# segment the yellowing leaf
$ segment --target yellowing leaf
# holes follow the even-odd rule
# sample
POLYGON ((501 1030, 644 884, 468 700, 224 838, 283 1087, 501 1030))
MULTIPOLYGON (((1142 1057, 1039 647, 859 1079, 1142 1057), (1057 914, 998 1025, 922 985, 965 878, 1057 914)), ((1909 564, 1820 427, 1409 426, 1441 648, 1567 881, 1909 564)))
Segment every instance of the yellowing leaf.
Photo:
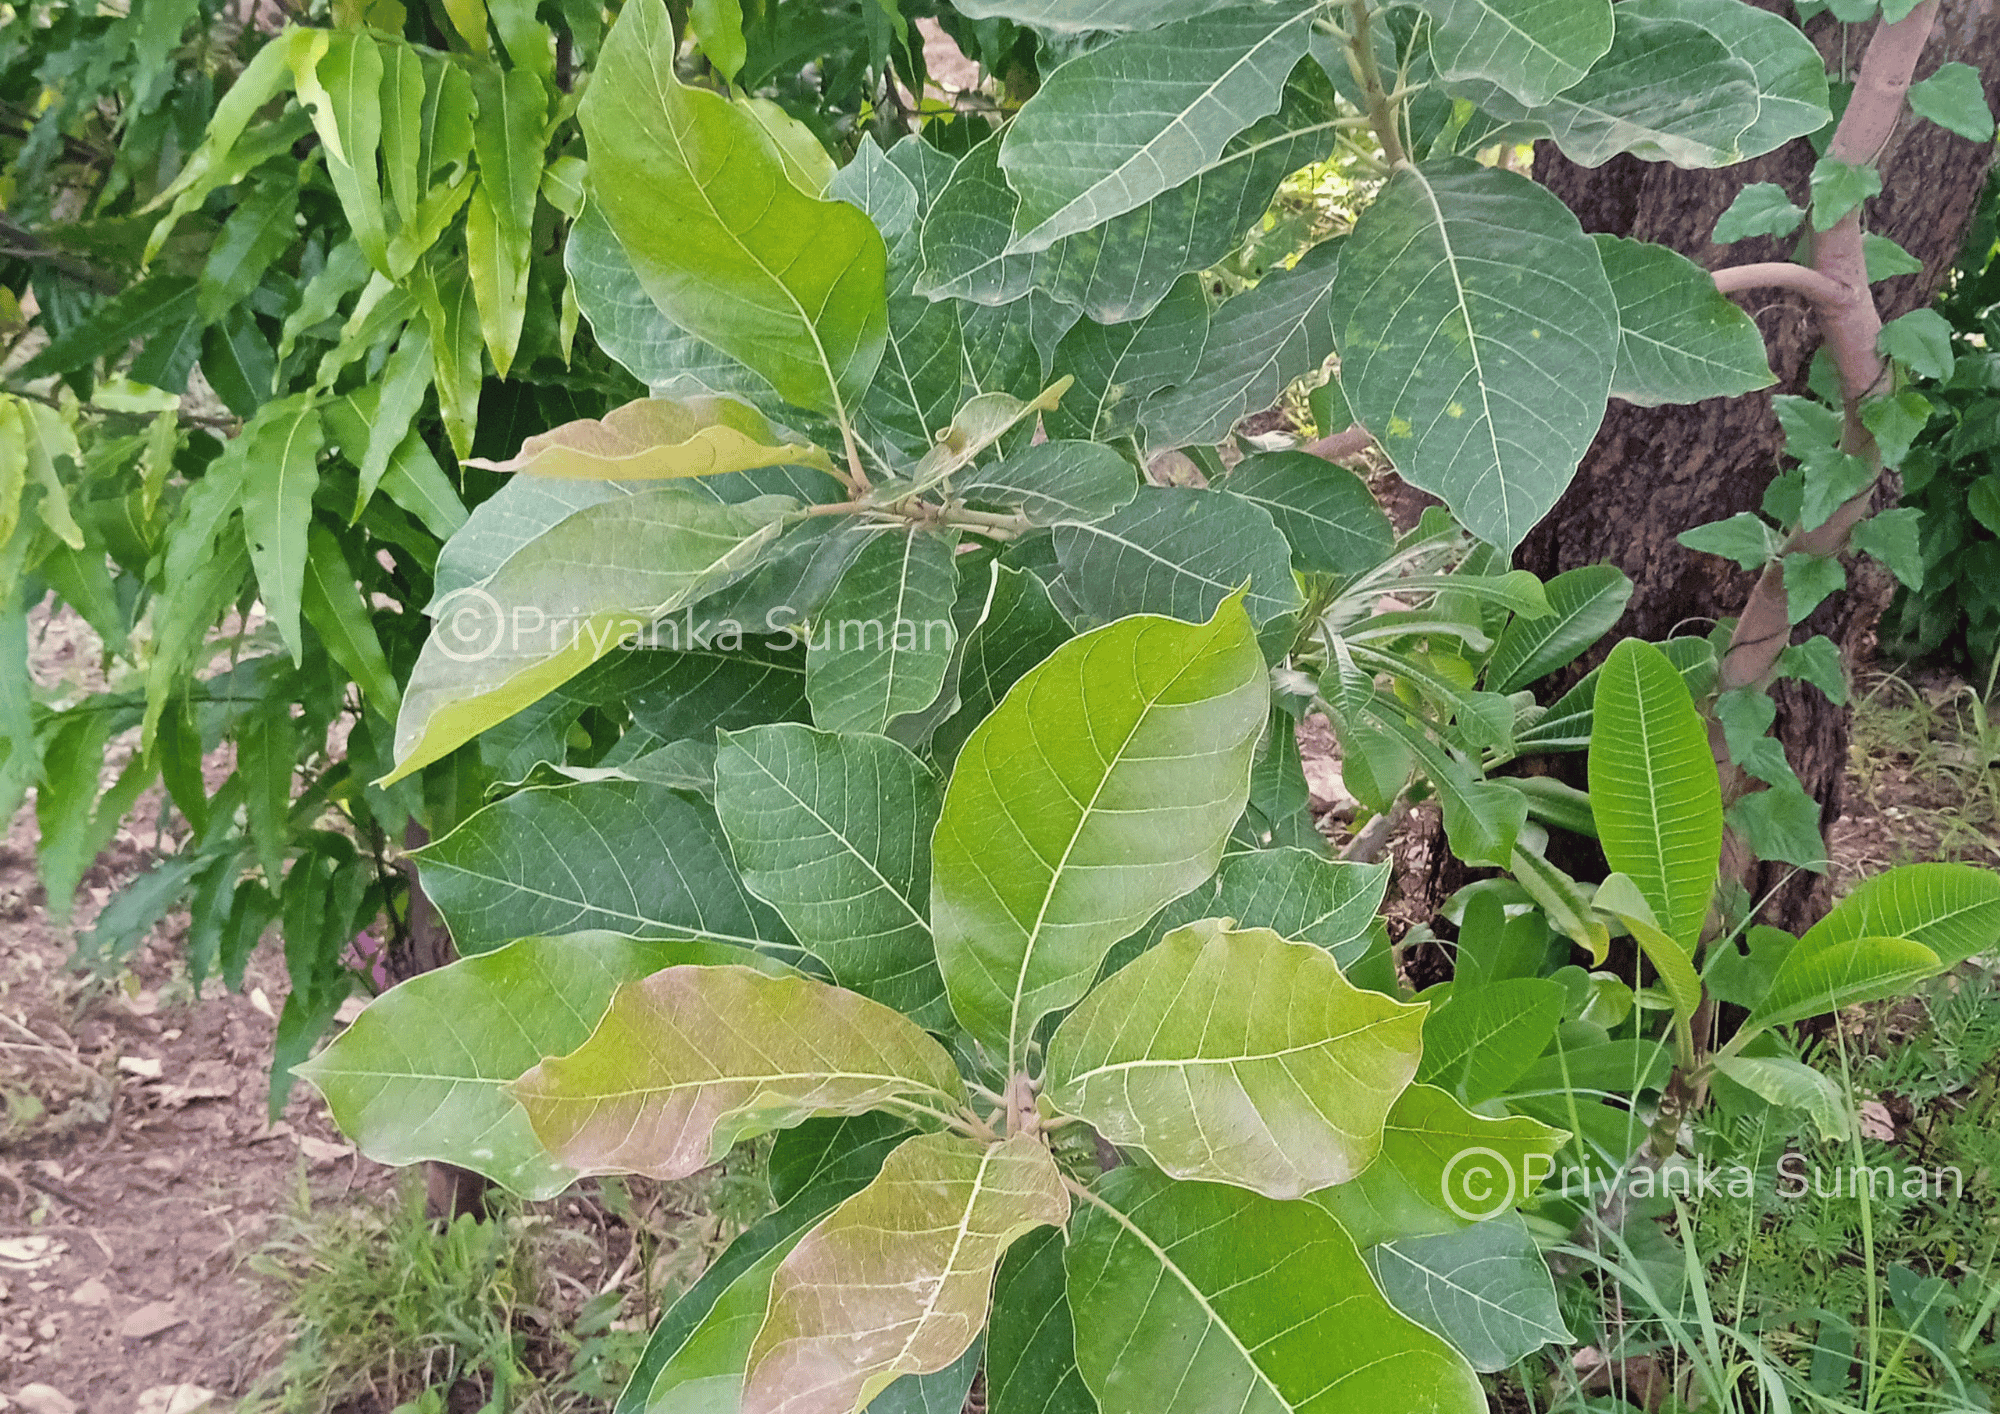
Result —
POLYGON ((552 477, 626 481, 696 477, 787 464, 833 469, 828 453, 813 445, 779 441, 767 419, 746 405, 720 396, 687 399, 641 398, 610 411, 601 419, 580 419, 528 438, 517 455, 505 461, 467 457, 466 464, 497 471, 552 477))

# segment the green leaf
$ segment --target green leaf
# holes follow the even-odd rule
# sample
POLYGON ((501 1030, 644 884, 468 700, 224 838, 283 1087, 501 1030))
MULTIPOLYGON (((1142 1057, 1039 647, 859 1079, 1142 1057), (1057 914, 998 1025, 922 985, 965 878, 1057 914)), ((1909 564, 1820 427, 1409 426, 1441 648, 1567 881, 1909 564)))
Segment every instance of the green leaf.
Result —
POLYGON ((816 725, 830 731, 883 733, 899 717, 924 709, 938 698, 958 636, 951 612, 957 593, 954 533, 885 530, 876 534, 844 573, 814 625, 807 643, 807 692, 816 725))
POLYGON ((1567 1345, 1575 1342, 1559 1311, 1549 1270, 1521 1218, 1510 1213, 1454 1233, 1404 1239, 1369 1249, 1364 1255, 1391 1305, 1458 1349, 1476 1371, 1503 1371, 1551 1342, 1567 1345))
POLYGON ((1131 503, 1109 516, 1089 523, 1062 523, 1055 528, 1055 546, 1065 582, 1083 611, 1101 623, 1136 613, 1156 613, 1191 622, 1205 620, 1248 579, 1249 589, 1243 601, 1251 620, 1281 651, 1291 621, 1305 603, 1291 568, 1291 550, 1265 510, 1226 492, 1143 486, 1131 503))
POLYGON ((1884 466, 1899 467, 1905 459, 1912 443, 1923 430, 1930 416, 1932 405, 1923 395, 1912 389, 1896 394, 1870 398, 1861 407, 1861 419, 1875 440, 1884 466))
POLYGON ((1489 983, 1459 994, 1456 990, 1425 1019, 1423 1056, 1417 1079, 1447 1090, 1469 1105, 1507 1093, 1510 1086, 1544 1049, 1562 1016, 1564 995, 1560 986, 1543 978, 1519 978, 1489 983))
POLYGON ((1703 999, 1702 982, 1693 965, 1693 949, 1665 933, 1659 926, 1650 904, 1628 876, 1614 872, 1598 886, 1592 902, 1595 909, 1618 919, 1630 932, 1645 957, 1654 964, 1661 986, 1671 1002, 1685 1057, 1694 1055, 1694 1043, 1688 1028, 1703 999))
POLYGON ((1594 245, 1555 197, 1516 174, 1454 160, 1399 170, 1360 218, 1342 253, 1342 284, 1357 293, 1341 328, 1342 383, 1354 408, 1408 481, 1441 496, 1475 536, 1510 551, 1561 495, 1600 423, 1618 346, 1617 306, 1594 245))
POLYGON ((1835 705, 1845 705, 1849 696, 1844 662, 1838 645, 1824 635, 1815 635, 1804 643, 1788 646, 1781 653, 1778 668, 1779 676, 1806 681, 1817 687, 1835 705))
POLYGON ((1629 639, 1620 643, 1606 660, 1596 688, 1595 723, 1589 753, 1590 795, 1603 851, 1613 870, 1631 877, 1662 930, 1691 955, 1696 947, 1716 885, 1723 826, 1719 779, 1705 729, 1683 678, 1663 652, 1649 644, 1629 639))
POLYGON ((833 735, 790 724, 754 727, 726 735, 715 765, 716 808, 747 890, 775 907, 802 944, 830 968, 837 983, 910 1015, 925 1025, 942 1027, 947 1015, 928 919, 930 864, 927 843, 942 803, 940 786, 916 757, 885 738, 833 735))
POLYGON ((659 1368, 645 1395, 645 1414, 711 1414, 720 1409, 739 1409, 750 1348, 769 1311, 772 1279, 779 1265, 805 1235, 803 1226, 773 1243, 756 1261, 743 1269, 716 1297, 707 1312, 659 1368))
POLYGON ((1852 1136, 1858 1121, 1841 1086, 1829 1077, 1798 1061, 1782 1057, 1753 1057, 1739 1055, 1718 1057, 1715 1063, 1717 1071, 1772 1104, 1806 1112, 1825 1141, 1836 1142, 1852 1136))
POLYGON ((396 765, 385 785, 439 759, 480 732, 523 709, 664 616, 739 577, 754 563, 794 503, 785 497, 766 497, 741 505, 724 505, 670 485, 624 494, 583 508, 524 543, 483 581, 454 591, 431 606, 436 621, 407 685, 396 733, 396 765))
POLYGON ((1758 236, 1786 236, 1797 228, 1806 213, 1790 201, 1783 188, 1775 183, 1761 182, 1745 186, 1717 221, 1711 238, 1715 244, 1730 244, 1758 236))
POLYGON ((999 18, 1057 33, 1143 30, 1207 12, 1218 7, 1217 0, 964 0, 953 7, 974 20, 999 18))
POLYGON ((469 271, 484 337, 498 376, 506 378, 518 347, 526 309, 536 199, 543 166, 543 127, 548 101, 540 79, 525 67, 502 71, 491 65, 477 65, 470 74, 477 108, 473 123, 473 144, 481 175, 467 207, 466 240, 469 271))
POLYGON ((1340 117, 1332 85, 1316 65, 1300 65, 1287 82, 1278 112, 1252 123, 1228 142, 1216 164, 1136 209, 1032 253, 1007 253, 1021 200, 1000 170, 997 160, 1004 134, 992 136, 961 159, 924 219, 919 240, 923 269, 914 288, 920 294, 1004 305, 1035 289, 1079 310, 1097 326, 1119 326, 1148 316, 1183 276, 1217 265, 1268 207, 1282 178, 1324 155, 1340 117))
POLYGON ((428 192, 430 171, 424 164, 423 134, 426 82, 423 62, 414 46, 392 43, 380 51, 383 65, 380 105, 381 118, 380 145, 385 181, 401 226, 406 227, 417 221, 421 199, 428 192))
POLYGON ((1496 84, 1523 104, 1539 105, 1579 83, 1613 45, 1613 6, 1593 0, 1420 0, 1435 25, 1429 49, 1439 74, 1447 80, 1476 79, 1496 84))
MULTIPOLYGON (((1759 92, 1757 120, 1735 140, 1744 159, 1770 152, 1793 138, 1816 133, 1830 121, 1828 79, 1825 62, 1811 41, 1787 15, 1741 4, 1738 0, 1639 0, 1633 14, 1689 21, 1702 27, 1753 70, 1759 92)), ((1787 234, 1791 228, 1767 234, 1787 234)))
POLYGON ((1814 231, 1828 231, 1845 216, 1882 191, 1882 179, 1879 169, 1871 165, 1853 165, 1831 156, 1824 156, 1816 163, 1810 175, 1811 219, 1814 231))
POLYGON ((415 855, 426 891, 444 917, 461 952, 483 951, 523 935, 551 935, 603 928, 637 938, 707 938, 797 956, 778 918, 744 894, 714 814, 706 805, 670 790, 634 782, 607 782, 524 789, 480 810, 415 855), (519 847, 528 838, 539 842, 531 851, 519 847))
POLYGON ((1266 510, 1290 544, 1294 567, 1302 572, 1350 576, 1379 565, 1393 550, 1395 533, 1367 483, 1354 473, 1301 450, 1256 453, 1240 461, 1221 483, 1229 492, 1266 510))
POLYGON ((1785 862, 1813 872, 1825 872, 1829 862, 1822 832, 1820 807, 1793 777, 1742 797, 1731 806, 1728 816, 1730 824, 1744 836, 1752 854, 1759 858, 1785 862))
POLYGON ((1078 1364, 1105 1414, 1201 1414, 1236 1407, 1272 1414, 1339 1408, 1480 1411, 1487 1406, 1477 1378, 1456 1351, 1394 1310, 1382 1297, 1348 1234, 1325 1211, 1308 1202, 1280 1202, 1225 1185, 1182 1183, 1129 1166, 1105 1174, 1094 1187, 1099 1202, 1079 1205, 1067 1258, 1078 1364))
POLYGON ((1553 1171, 1552 1158, 1569 1136, 1527 1117, 1492 1118, 1471 1112, 1437 1087, 1415 1083, 1402 1093, 1386 1119, 1380 1156, 1355 1181, 1313 1194, 1310 1201, 1329 1211, 1362 1246, 1412 1236, 1450 1232, 1508 1211, 1529 1196, 1539 1178, 1553 1171))
POLYGON ((262 180, 249 190, 226 221, 210 249, 196 288, 196 308, 204 320, 217 321, 257 288, 272 263, 295 241, 299 190, 295 180, 277 179, 262 180))
POLYGON ((1133 501, 1141 484, 1132 466, 1114 449, 1099 442, 1052 440, 1035 444, 959 474, 953 485, 966 500, 999 507, 1025 516, 1033 524, 1050 525, 1069 520, 1086 521, 1109 515, 1133 501))
POLYGON ((300 102, 309 111, 323 147, 328 173, 358 244, 378 272, 390 275, 377 163, 380 136, 383 63, 377 43, 365 33, 354 31, 303 31, 314 38, 294 50, 290 61, 300 102))
POLYGON ((1617 369, 1612 380, 1611 395, 1639 406, 1696 402, 1715 397, 1733 397, 1774 384, 1762 335, 1747 313, 1716 289, 1712 274, 1667 247, 1605 235, 1593 236, 1620 307, 1620 339, 1617 369))
POLYGON ((744 64, 747 54, 740 0, 692 0, 687 15, 688 30, 712 66, 725 80, 734 79, 744 64))
POLYGON ((1866 232, 1863 236, 1864 259, 1866 276, 1870 284, 1894 277, 1921 272, 1923 263, 1888 237, 1866 232))
MULTIPOLYGON (((1852 547, 1886 565, 1904 586, 1913 591, 1923 588, 1925 567, 1920 536, 1922 511, 1914 507, 1902 507, 1875 514, 1857 525, 1851 535, 1852 547)), ((1969 499, 1976 505, 1977 485, 1969 499)))
POLYGON ((727 962, 742 950, 711 943, 646 943, 598 931, 556 938, 528 938, 405 981, 377 998, 326 1050, 294 1071, 325 1095, 338 1125, 370 1159, 390 1165, 439 1160, 473 1169, 525 1198, 546 1199, 566 1188, 576 1175, 546 1155, 519 1103, 502 1088, 547 1056, 563 1054, 584 1043, 618 987, 672 964, 727 962))
POLYGON ((1703 525, 1676 536, 1679 543, 1692 550, 1733 560, 1746 571, 1759 569, 1781 550, 1784 542, 1781 534, 1760 517, 1750 512, 1740 512, 1726 520, 1703 525))
POLYGON ((1095 989, 1064 1021, 1049 1043, 1044 1093, 1057 1110, 1083 1118, 1112 1143, 1140 1148, 1174 1178, 1227 1182, 1281 1199, 1353 1179, 1378 1153, 1383 1118, 1417 1069, 1424 1010, 1351 986, 1327 951, 1260 929, 1232 930, 1212 919, 1177 930, 1095 989))
POLYGON ((1878 336, 1878 348, 1885 357, 1897 360, 1918 376, 1942 381, 1950 376, 1954 363, 1951 326, 1940 312, 1926 308, 1913 311, 1885 324, 1878 336))
POLYGON ((1631 581, 1613 565, 1584 566, 1556 576, 1544 586, 1550 612, 1543 617, 1515 617, 1501 633, 1484 672, 1487 692, 1512 693, 1567 665, 1611 629, 1621 617, 1634 589, 1631 581))
POLYGON ((1146 398, 1191 376, 1209 334, 1210 304, 1199 276, 1188 276, 1178 281, 1144 317, 1109 325, 1083 319, 1057 344, 1052 371, 1072 376, 1077 382, 1047 419, 1051 436, 1112 440, 1135 433, 1146 398))
POLYGON ((779 1265, 773 1281, 769 1314, 750 1351, 742 1414, 805 1414, 810 1410, 860 1409, 902 1375, 942 1370, 973 1343, 986 1321, 995 1270, 1011 1243, 1038 1227, 1065 1223, 1071 1203, 1052 1155, 1038 1137, 1020 1133, 991 1146, 947 1133, 912 1137, 888 1156, 877 1179, 822 1220, 779 1265), (885 1265, 898 1279, 880 1280, 885 1265))
POLYGON ((539 1139, 554 1158, 582 1173, 635 1172, 658 1178, 683 1178, 715 1162, 741 1139, 788 1127, 814 1115, 963 1106, 964 1088, 947 1052, 913 1023, 881 1004, 804 977, 770 977, 744 966, 673 966, 621 987, 587 1041, 567 1055, 543 1060, 507 1087, 526 1109, 539 1139))
POLYGON ((1787 594, 1788 620, 1793 626, 1803 621, 1828 597, 1846 586, 1845 570, 1837 558, 1800 552, 1785 554, 1783 561, 1783 578, 1787 594))
POLYGON ((1041 1017, 1084 996, 1107 950, 1169 900, 1196 886, 1213 871, 1248 794, 1251 759, 1268 711, 1267 673, 1241 600, 1229 600, 1202 626, 1147 616, 1125 619, 1066 643, 1017 683, 961 750, 933 842, 932 923, 953 1011, 977 1039, 1017 1060, 1041 1017))
POLYGON ((1875 936, 1844 936, 1828 933, 1809 943, 1803 937, 1779 966, 1768 993, 1754 1006, 1740 1036, 1839 1010, 1846 1007, 1906 993, 1920 981, 1937 974, 1946 965, 1932 949, 1910 939, 1875 936))
POLYGON ((305 576, 301 588, 301 607, 306 620, 313 626, 330 656, 352 677, 371 707, 392 720, 400 699, 396 680, 388 665, 372 620, 372 608, 358 587, 352 569, 336 537, 317 522, 309 527, 305 576))
POLYGON ((286 150, 310 124, 303 113, 273 124, 261 125, 249 143, 238 146, 256 113, 276 95, 292 86, 293 53, 319 42, 325 31, 288 27, 258 49, 216 105, 201 143, 171 182, 143 208, 150 212, 171 202, 170 210, 156 223, 142 256, 148 263, 160 252, 181 216, 201 205, 213 191, 236 180, 275 154, 286 150))
POLYGON ((1015 1242, 1002 1260, 996 1278, 986 1352, 987 1414, 1098 1414, 1097 1406, 1077 1367, 1064 1261, 1065 1237, 1060 1230, 1033 1232, 1015 1242))
POLYGON ((672 322, 761 373, 790 403, 828 413, 857 404, 875 374, 886 338, 886 247, 867 216, 845 202, 825 200, 792 184, 781 145, 751 111, 715 93, 682 85, 674 75, 675 42, 663 4, 642 0, 619 12, 579 112, 592 155, 588 177, 591 203, 601 209, 648 293, 672 322))
POLYGON ((1931 949, 1947 967, 1990 951, 2000 939, 2000 877, 1988 870, 1960 863, 1922 863, 1892 868, 1863 881, 1804 935, 1816 947, 1867 936, 1901 937, 1931 949))
POLYGON ((1232 138, 1257 119, 1277 111, 1286 79, 1305 55, 1311 8, 1288 3, 1276 11, 1262 5, 1224 9, 1121 38, 1081 54, 1055 69, 1007 127, 998 162, 1021 199, 1010 251, 1033 252, 1133 210, 1217 165, 1232 138))
POLYGON ((1979 70, 1961 62, 1950 62, 1940 66, 1928 77, 1910 86, 1907 96, 1911 111, 1974 143, 1989 143, 1995 135, 1995 122, 1987 103, 1979 70))
POLYGON ((983 721, 1017 681, 1071 637, 1071 629, 1054 606, 1046 586, 1034 574, 995 561, 991 569, 991 579, 980 620, 965 638, 958 674, 959 710, 937 729, 932 746, 935 759, 948 766, 972 731, 983 721))
POLYGON ((245 456, 256 472, 245 481, 243 496, 244 529, 263 602, 298 664, 303 661, 304 644, 299 628, 300 603, 306 569, 308 527, 311 520, 313 495, 318 485, 317 457, 323 442, 323 425, 311 394, 298 394, 266 404, 242 435, 246 440, 245 456))
POLYGON ((440 413, 455 452, 460 456, 470 456, 484 371, 484 359, 478 309, 470 276, 465 266, 433 257, 418 264, 410 274, 409 285, 428 324, 440 413))
POLYGON ((1273 405, 1291 382, 1317 372, 1335 347, 1340 311, 1334 299, 1335 277, 1341 270, 1343 241, 1323 241, 1303 254, 1290 269, 1269 273, 1256 287, 1225 302, 1209 319, 1206 336, 1192 370, 1175 386, 1150 395, 1139 412, 1148 439, 1157 447, 1219 443, 1242 417, 1273 405))

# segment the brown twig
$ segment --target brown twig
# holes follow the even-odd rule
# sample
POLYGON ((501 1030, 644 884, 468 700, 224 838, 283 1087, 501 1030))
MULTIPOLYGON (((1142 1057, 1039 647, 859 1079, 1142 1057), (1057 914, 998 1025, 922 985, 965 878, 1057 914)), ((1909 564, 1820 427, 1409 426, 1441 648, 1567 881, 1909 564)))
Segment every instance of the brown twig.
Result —
POLYGON ((1358 422, 1343 430, 1304 445, 1303 450, 1330 461, 1340 461, 1358 454, 1375 444, 1373 435, 1358 422))

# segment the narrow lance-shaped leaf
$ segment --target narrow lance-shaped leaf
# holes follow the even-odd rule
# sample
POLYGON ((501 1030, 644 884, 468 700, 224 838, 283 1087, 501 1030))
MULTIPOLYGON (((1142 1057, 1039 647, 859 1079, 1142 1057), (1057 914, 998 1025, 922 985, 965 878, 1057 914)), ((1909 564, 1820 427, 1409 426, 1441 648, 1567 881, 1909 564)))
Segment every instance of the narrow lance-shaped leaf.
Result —
POLYGON ((1723 829, 1719 779, 1707 735, 1681 674, 1657 647, 1628 639, 1613 649, 1598 678, 1589 764, 1592 809, 1607 860, 1615 871, 1629 876, 1650 906, 1661 929, 1691 956, 1696 948, 1715 888, 1723 829))
POLYGON ((360 31, 304 32, 318 36, 317 42, 295 50, 291 65, 301 104, 308 109, 325 148, 328 172, 358 243, 376 269, 388 274, 386 239, 378 172, 383 64, 375 39, 360 31))
POLYGON ((881 737, 820 733, 799 725, 772 725, 727 735, 715 765, 716 807, 746 887, 778 909, 802 944, 829 967, 839 984, 893 1007, 928 1025, 942 1026, 947 1016, 927 912, 930 888, 929 840, 941 803, 942 789, 926 767, 906 749, 881 737))
POLYGON ((1057 1109, 1083 1117, 1113 1143, 1139 1146, 1175 1178, 1229 1182, 1278 1198, 1290 1198, 1351 1179, 1376 1158, 1387 1111, 1417 1070, 1424 1009, 1352 987, 1327 951, 1260 929, 1230 930, 1218 919, 1179 929, 1098 987, 1066 1018, 1050 1041, 1045 1093, 1057 1109))
POLYGON ((311 394, 299 394, 267 404, 241 435, 250 441, 244 456, 252 469, 243 489, 244 527, 263 602, 297 662, 302 662, 303 646, 299 622, 313 494, 318 484, 317 457, 325 435, 319 413, 311 394))
POLYGON ((547 98, 540 79, 527 69, 477 65, 471 74, 476 106, 472 137, 481 175, 467 210, 466 237, 468 264, 485 340, 497 373, 504 378, 512 365, 525 316, 536 196, 542 169, 543 127, 547 98))
POLYGON ((1251 758, 1269 706, 1266 672, 1241 600, 1229 600, 1202 626, 1145 616, 1126 619, 1066 643, 1013 687, 961 750, 934 839, 931 918, 953 1011, 981 1042, 1016 1060, 1041 1017, 1082 997, 1109 947, 1212 872, 1248 794, 1251 758))
POLYGON ((1868 936, 1905 938, 1931 949, 1947 967, 1989 951, 2000 938, 2000 874, 1970 864, 1938 862, 1899 866, 1865 879, 1804 935, 1803 941, 1817 945, 1868 936))
POLYGON ((1071 1203, 1051 1153, 1036 1135, 1018 1134, 993 1145, 953 1135, 929 1133, 907 1141, 889 1156, 875 1182, 836 1208, 791 1251, 774 1275, 769 1313, 751 1349, 742 1414, 833 1414, 865 1407, 900 1376, 942 1370, 973 1344, 985 1323, 995 1268, 1013 1241, 1038 1227, 1065 1223, 1071 1203))
POLYGON ((432 607, 436 623, 408 683, 396 735, 396 767, 386 781, 399 780, 529 705, 660 618, 747 571, 795 503, 785 497, 766 497, 741 505, 727 505, 669 486, 618 497, 579 510, 522 546, 483 582, 465 587, 432 607))
POLYGON ((586 1041, 619 986, 670 965, 738 961, 750 955, 724 944, 647 942, 592 931, 555 938, 527 938, 400 983, 375 1001, 328 1048, 295 1071, 324 1093, 338 1125, 372 1160, 393 1165, 435 1160, 471 1168, 523 1197, 539 1200, 561 1192, 577 1175, 546 1155, 519 1103, 502 1088, 548 1056, 564 1054, 586 1041))
POLYGON ((1863 936, 1846 938, 1826 936, 1809 944, 1803 939, 1787 953, 1763 998, 1753 1008, 1740 1034, 1746 1039, 1751 1033, 1906 992, 1918 982, 1941 971, 1944 965, 1934 950, 1905 938, 1863 936))
POLYGON ((544 1060, 509 1087, 526 1108, 539 1138, 555 1158, 583 1173, 635 1172, 658 1178, 682 1178, 712 1164, 741 1139, 796 1124, 814 1115, 963 1106, 965 1091, 950 1058, 938 1043, 897 1012, 860 996, 802 977, 770 977, 741 966, 674 966, 621 988, 588 1041, 570 1055, 544 1060))
POLYGON ((1341 283, 1347 308, 1340 343, 1342 384, 1357 416, 1376 436, 1406 479, 1442 497, 1466 526, 1488 543, 1511 551, 1561 495, 1602 419, 1618 344, 1617 306, 1594 246, 1562 203, 1524 177, 1454 159, 1397 171, 1341 250, 1341 283))
POLYGON ((885 245, 863 212, 795 186, 781 148, 756 115, 716 93, 685 86, 674 76, 675 42, 663 4, 644 0, 620 10, 579 113, 592 154, 588 180, 591 199, 604 213, 645 289, 672 321, 764 375, 792 404, 827 412, 858 403, 878 367, 886 334, 885 245))
POLYGON ((1399 1313, 1382 1297, 1351 1239, 1325 1211, 1309 1202, 1280 1202, 1225 1185, 1180 1182, 1125 1166, 1103 1176, 1093 1188, 1099 1203, 1080 1204, 1067 1255, 1078 1364, 1105 1414, 1208 1414, 1217 1409, 1246 1409, 1261 1414, 1419 1408, 1446 1414, 1474 1414, 1488 1407, 1476 1376, 1458 1352, 1399 1313))

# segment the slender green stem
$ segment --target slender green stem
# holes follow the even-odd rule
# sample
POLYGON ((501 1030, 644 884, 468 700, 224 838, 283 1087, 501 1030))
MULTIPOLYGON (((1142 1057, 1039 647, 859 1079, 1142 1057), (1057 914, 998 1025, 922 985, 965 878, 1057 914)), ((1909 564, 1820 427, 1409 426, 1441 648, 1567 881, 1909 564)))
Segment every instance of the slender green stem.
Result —
POLYGON ((1383 85, 1380 70, 1373 51, 1371 32, 1371 12, 1367 0, 1351 0, 1350 7, 1354 20, 1348 46, 1351 66, 1363 90, 1367 113, 1381 146, 1386 161, 1391 167, 1407 163, 1408 157, 1400 136, 1400 107, 1383 85))

